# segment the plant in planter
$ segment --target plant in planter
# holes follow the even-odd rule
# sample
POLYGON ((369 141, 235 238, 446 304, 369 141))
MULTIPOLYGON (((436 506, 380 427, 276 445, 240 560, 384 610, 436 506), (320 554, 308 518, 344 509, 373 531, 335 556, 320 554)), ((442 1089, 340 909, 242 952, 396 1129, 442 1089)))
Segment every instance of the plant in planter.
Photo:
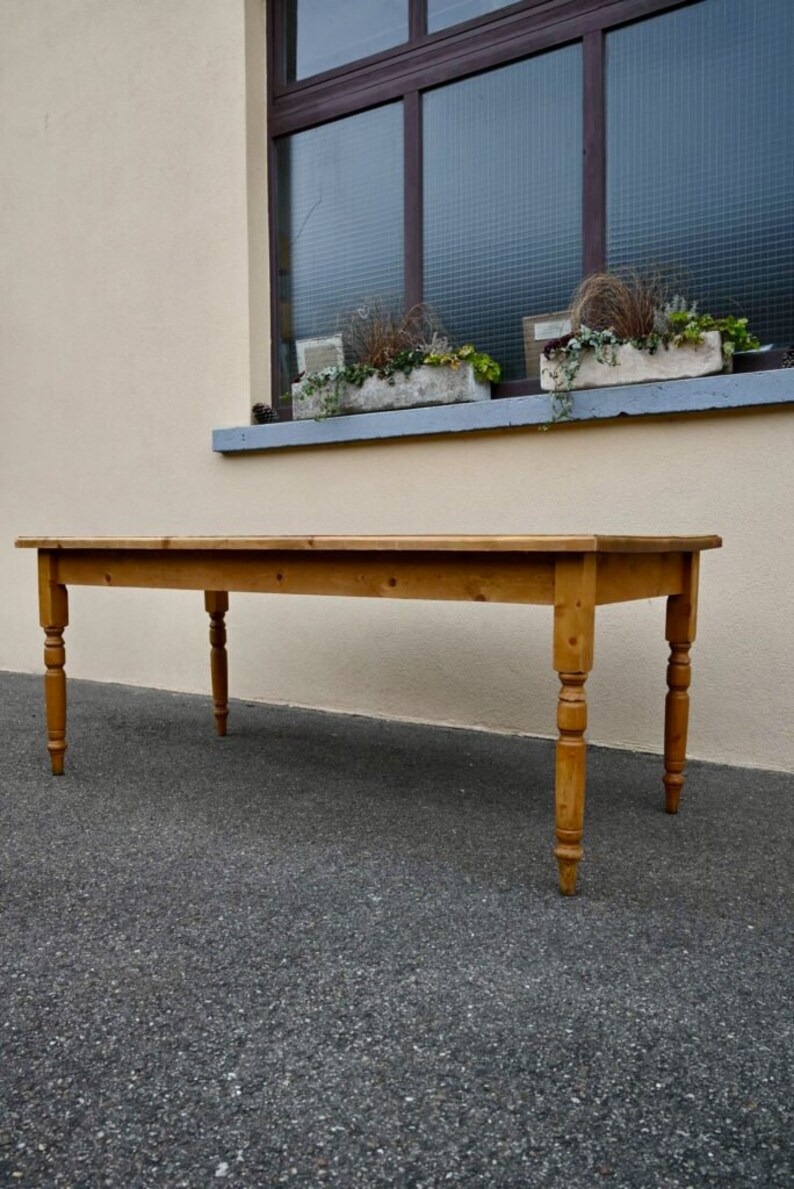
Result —
POLYGON ((432 310, 425 306, 416 306, 403 315, 397 315, 380 301, 360 308, 349 318, 343 336, 350 362, 301 376, 292 386, 290 397, 295 418, 325 418, 336 415, 377 410, 387 410, 490 398, 490 384, 500 378, 500 366, 489 356, 468 344, 458 347, 451 344, 432 310))
POLYGON ((756 349, 759 344, 747 329, 747 318, 729 317, 718 319, 709 314, 698 314, 696 305, 690 305, 679 295, 670 297, 662 275, 630 272, 623 277, 607 273, 595 274, 582 281, 571 304, 572 333, 546 343, 541 360, 541 386, 552 394, 552 422, 570 418, 573 389, 709 375, 729 368, 734 351, 756 349))

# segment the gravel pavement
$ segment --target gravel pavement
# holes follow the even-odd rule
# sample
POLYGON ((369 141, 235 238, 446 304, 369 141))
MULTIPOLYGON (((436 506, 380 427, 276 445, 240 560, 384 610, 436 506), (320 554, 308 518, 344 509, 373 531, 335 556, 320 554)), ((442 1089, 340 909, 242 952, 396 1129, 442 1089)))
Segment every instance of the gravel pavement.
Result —
POLYGON ((42 1187, 315 1186, 638 1187, 792 1186, 792 851, 794 780, 786 775, 692 763, 678 818, 664 815, 659 757, 590 748, 584 861, 576 899, 559 897, 553 856, 553 746, 543 741, 234 702, 228 739, 214 737, 209 699, 70 680, 70 745, 64 778, 48 776, 40 678, 0 673, 0 1184, 42 1187))

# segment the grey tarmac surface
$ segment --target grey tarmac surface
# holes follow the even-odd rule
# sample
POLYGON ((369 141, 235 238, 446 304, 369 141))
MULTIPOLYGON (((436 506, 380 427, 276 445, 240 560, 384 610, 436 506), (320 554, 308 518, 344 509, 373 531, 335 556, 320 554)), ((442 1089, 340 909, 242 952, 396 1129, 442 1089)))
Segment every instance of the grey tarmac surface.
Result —
POLYGON ((216 739, 207 698, 70 681, 70 747, 63 779, 48 776, 40 678, 0 674, 1 893, 0 1184, 40 1187, 383 1186, 675 1187, 792 1186, 792 836, 794 781, 785 775, 692 763, 678 818, 663 814, 659 758, 591 748, 584 861, 576 900, 557 895, 553 843, 553 745, 543 741, 234 702, 228 739, 216 739))

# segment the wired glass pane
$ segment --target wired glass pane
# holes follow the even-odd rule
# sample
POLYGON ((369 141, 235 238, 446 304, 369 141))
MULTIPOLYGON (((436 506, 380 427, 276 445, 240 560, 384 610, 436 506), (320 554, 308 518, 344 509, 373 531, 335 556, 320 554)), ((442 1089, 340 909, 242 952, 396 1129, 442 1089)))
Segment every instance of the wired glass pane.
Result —
POLYGON ((660 265, 683 277, 683 287, 702 313, 746 315, 762 343, 789 344, 794 336, 794 9, 793 0, 704 0, 700 3, 609 33, 607 40, 608 259, 610 267, 660 265))
POLYGON ((337 334, 353 309, 376 296, 397 309, 403 306, 403 104, 394 103, 281 139, 277 146, 278 194, 278 261, 280 277, 280 352, 282 393, 297 372, 295 340, 337 334))
POLYGON ((424 99, 424 260, 426 300, 438 311, 447 330, 459 342, 471 341, 502 364, 504 380, 527 376, 522 319, 564 310, 581 276, 582 61, 579 43, 429 92, 424 99))
POLYGON ((515 0, 428 0, 427 20, 428 26, 428 32, 432 33, 440 29, 504 8, 515 2, 515 0))
POLYGON ((408 0, 288 0, 285 9, 287 66, 287 81, 296 81, 388 49, 408 40, 408 0))

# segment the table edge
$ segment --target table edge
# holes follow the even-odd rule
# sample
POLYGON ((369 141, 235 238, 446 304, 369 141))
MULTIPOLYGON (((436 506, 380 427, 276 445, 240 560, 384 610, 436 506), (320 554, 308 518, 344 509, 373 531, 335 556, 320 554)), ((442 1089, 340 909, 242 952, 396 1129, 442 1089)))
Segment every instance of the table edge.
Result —
POLYGON ((185 551, 231 551, 266 552, 285 551, 328 552, 364 551, 383 552, 414 552, 613 553, 698 552, 723 546, 719 535, 686 536, 578 535, 451 535, 325 535, 252 536, 42 537, 19 537, 15 539, 15 548, 33 548, 46 551, 94 550, 185 551))

